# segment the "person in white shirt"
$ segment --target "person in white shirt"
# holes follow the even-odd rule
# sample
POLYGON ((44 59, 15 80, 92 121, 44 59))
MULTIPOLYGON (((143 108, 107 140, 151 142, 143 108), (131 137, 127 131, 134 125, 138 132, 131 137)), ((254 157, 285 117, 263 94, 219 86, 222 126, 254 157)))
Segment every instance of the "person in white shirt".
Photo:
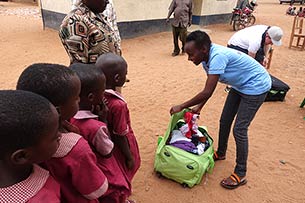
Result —
POLYGON ((281 46, 281 39, 283 35, 283 32, 281 28, 276 26, 258 25, 254 26, 248 27, 237 32, 229 39, 228 43, 228 47, 241 51, 256 59, 260 63, 265 66, 268 62, 266 57, 272 45, 281 46))

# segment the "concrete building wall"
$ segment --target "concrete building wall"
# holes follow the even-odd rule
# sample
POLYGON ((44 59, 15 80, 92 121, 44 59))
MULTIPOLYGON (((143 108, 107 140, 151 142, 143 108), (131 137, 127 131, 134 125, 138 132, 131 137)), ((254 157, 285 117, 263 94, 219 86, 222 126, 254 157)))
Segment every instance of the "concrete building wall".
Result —
POLYGON ((201 25, 205 25, 228 22, 231 16, 231 12, 233 7, 235 7, 237 0, 194 0, 194 8, 193 23, 196 24, 201 25))
POLYGON ((159 19, 163 19, 167 18, 168 8, 171 2, 171 0, 137 0, 139 1, 133 0, 113 0, 117 13, 119 22, 132 21, 148 20, 148 19, 152 20, 159 19))
POLYGON ((222 14, 231 13, 233 7, 235 7, 236 3, 236 1, 234 0, 203 0, 202 7, 201 11, 202 9, 201 15, 213 15, 222 14))
POLYGON ((24 3, 31 3, 39 5, 38 4, 38 0, 8 0, 11 2, 24 3))
MULTIPOLYGON (((170 30, 171 26, 165 22, 171 0, 113 0, 117 14, 118 26, 123 39, 142 35, 170 30)), ((206 25, 217 23, 225 23, 229 21, 232 9, 236 5, 236 0, 193 0, 194 4, 193 17, 193 24, 206 25)), ((43 17, 44 25, 51 28, 58 29, 63 18, 70 10, 72 0, 41 0, 42 13, 43 17)))
POLYGON ((41 6, 43 10, 46 10, 55 12, 59 13, 66 14, 71 10, 72 0, 41 0, 41 6))

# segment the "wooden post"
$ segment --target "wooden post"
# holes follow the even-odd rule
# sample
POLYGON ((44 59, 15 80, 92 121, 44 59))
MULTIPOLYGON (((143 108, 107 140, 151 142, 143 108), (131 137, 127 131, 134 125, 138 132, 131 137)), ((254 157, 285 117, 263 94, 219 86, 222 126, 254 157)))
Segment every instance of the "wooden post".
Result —
POLYGON ((272 55, 273 57, 273 50, 275 50, 271 47, 269 51, 268 58, 268 63, 266 69, 269 69, 271 65, 272 55))

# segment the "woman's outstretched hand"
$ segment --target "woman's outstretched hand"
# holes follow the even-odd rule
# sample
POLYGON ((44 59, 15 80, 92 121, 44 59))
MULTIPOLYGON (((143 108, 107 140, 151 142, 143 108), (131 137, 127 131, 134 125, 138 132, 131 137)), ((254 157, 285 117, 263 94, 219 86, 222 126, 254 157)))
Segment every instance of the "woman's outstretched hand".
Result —
POLYGON ((170 113, 171 115, 175 113, 177 113, 183 110, 183 107, 181 105, 177 105, 172 107, 171 106, 170 113))
POLYGON ((191 112, 199 115, 202 108, 200 105, 196 105, 198 106, 193 107, 191 111, 193 111, 191 112))

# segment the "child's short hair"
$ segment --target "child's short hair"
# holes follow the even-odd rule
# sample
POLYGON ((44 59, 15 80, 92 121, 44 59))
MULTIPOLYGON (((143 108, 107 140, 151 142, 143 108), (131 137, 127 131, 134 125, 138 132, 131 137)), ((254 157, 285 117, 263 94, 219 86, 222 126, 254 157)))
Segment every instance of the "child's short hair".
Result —
POLYGON ((113 76, 119 72, 121 67, 119 64, 127 64, 126 60, 121 56, 109 52, 109 53, 104 54, 99 56, 96 63, 96 66, 102 70, 106 76, 113 76))
POLYGON ((101 69, 97 68, 94 64, 89 64, 75 63, 71 65, 70 66, 70 67, 78 76, 81 82, 81 91, 80 95, 81 97, 85 97, 88 96, 89 93, 94 92, 100 89, 102 87, 98 87, 97 84, 100 78, 105 76, 101 69))
POLYGON ((48 100, 43 97, 33 93, 25 91, 0 90, 0 121, 0 160, 6 155, 15 151, 19 149, 30 147, 35 145, 41 138, 49 123, 49 118, 54 112, 51 108, 51 104, 48 100))
POLYGON ((73 85, 71 82, 72 78, 76 76, 77 77, 75 73, 71 70, 65 66, 57 64, 38 63, 29 66, 23 71, 18 80, 17 85, 17 89, 22 90, 30 91, 46 97, 53 105, 57 106, 63 104, 73 95, 74 89, 73 85))

